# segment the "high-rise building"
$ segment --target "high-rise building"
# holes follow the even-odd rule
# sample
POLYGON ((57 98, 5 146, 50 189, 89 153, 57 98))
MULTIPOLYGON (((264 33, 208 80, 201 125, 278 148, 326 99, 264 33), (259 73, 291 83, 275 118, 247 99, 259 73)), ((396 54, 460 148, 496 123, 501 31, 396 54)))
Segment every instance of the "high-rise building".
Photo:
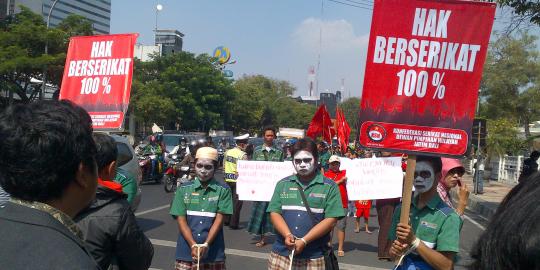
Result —
MULTIPOLYGON (((71 14, 77 14, 83 16, 91 21, 96 34, 110 34, 111 0, 58 0, 54 8, 51 13, 50 22, 50 26, 53 27, 57 26, 60 22, 71 14)), ((42 15, 45 21, 54 1, 55 0, 0 0, 0 19, 12 14, 20 12, 20 5, 25 6, 31 9, 32 11, 42 15)))
POLYGON ((182 51, 183 42, 183 38, 184 34, 176 30, 155 29, 155 45, 161 47, 161 55, 167 55, 173 53, 182 51))

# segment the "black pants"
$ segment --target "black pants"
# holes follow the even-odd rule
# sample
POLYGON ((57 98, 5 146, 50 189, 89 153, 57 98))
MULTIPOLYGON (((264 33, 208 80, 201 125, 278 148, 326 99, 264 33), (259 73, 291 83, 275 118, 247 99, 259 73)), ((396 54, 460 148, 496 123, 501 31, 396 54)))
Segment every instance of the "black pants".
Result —
POLYGON ((236 182, 227 182, 227 183, 231 189, 233 202, 233 213, 229 220, 229 227, 234 228, 238 228, 239 224, 240 214, 242 208, 243 202, 244 201, 239 200, 239 198, 236 192, 236 182))
POLYGON ((392 223, 392 219, 395 207, 399 204, 399 199, 384 199, 380 200, 376 200, 376 207, 378 218, 378 222, 380 227, 378 237, 378 257, 390 257, 389 252, 392 242, 388 240, 388 236, 392 223))

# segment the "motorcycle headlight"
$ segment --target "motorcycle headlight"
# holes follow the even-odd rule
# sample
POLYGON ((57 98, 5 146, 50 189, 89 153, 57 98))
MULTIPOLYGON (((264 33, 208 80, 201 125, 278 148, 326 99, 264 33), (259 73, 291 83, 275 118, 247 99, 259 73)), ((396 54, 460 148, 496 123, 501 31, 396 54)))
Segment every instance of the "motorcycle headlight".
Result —
POLYGON ((176 154, 172 156, 172 159, 177 159, 178 158, 178 154, 177 156, 176 154))

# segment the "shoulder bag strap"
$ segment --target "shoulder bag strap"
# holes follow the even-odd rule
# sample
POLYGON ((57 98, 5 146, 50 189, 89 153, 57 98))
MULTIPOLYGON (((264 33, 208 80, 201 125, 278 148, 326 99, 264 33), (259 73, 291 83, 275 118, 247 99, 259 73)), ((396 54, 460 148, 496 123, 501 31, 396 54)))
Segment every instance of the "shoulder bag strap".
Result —
POLYGON ((313 224, 314 225, 318 224, 317 223, 309 205, 306 198, 305 194, 303 190, 303 187, 297 182, 295 182, 298 186, 301 197, 305 207, 308 213, 313 224))

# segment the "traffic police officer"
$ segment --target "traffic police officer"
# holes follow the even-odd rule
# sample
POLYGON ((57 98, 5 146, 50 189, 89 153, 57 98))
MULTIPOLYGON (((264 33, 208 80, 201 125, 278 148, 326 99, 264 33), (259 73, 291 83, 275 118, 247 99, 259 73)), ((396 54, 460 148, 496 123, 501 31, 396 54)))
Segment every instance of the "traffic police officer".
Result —
POLYGON ((236 141, 236 147, 227 151, 224 157, 224 176, 226 183, 230 186, 233 197, 233 213, 229 220, 228 224, 231 229, 235 230, 239 228, 239 223, 240 213, 242 206, 243 202, 239 200, 236 190, 236 183, 238 175, 237 170, 237 160, 247 160, 247 156, 245 152, 248 142, 249 134, 245 134, 234 138, 236 141))

